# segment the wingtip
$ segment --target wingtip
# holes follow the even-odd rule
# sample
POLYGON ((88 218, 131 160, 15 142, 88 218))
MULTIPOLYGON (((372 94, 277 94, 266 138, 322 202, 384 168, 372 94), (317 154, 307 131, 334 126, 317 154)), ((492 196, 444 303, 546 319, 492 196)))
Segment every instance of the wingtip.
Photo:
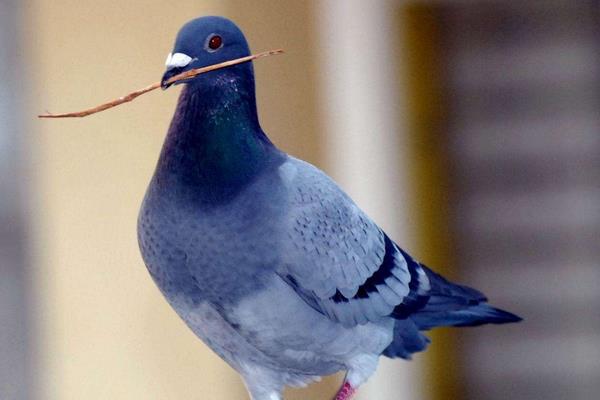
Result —
POLYGON ((506 322, 507 323, 516 323, 520 322, 524 320, 523 318, 515 314, 508 312, 501 310, 502 311, 503 311, 503 318, 506 322))
POLYGON ((507 311, 490 306, 486 304, 478 307, 484 311, 485 319, 481 322, 487 323, 498 324, 513 323, 517 323, 523 321, 523 318, 517 315, 507 311))

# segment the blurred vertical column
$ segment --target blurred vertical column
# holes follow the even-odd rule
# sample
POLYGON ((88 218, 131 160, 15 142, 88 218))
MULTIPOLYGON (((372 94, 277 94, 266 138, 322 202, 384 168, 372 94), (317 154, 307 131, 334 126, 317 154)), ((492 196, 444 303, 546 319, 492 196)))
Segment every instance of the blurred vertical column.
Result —
POLYGON ((19 1, 1 1, 0 6, 0 399, 5 400, 22 400, 31 398, 30 386, 31 382, 28 365, 29 360, 28 309, 27 264, 25 254, 25 233, 23 217, 23 189, 24 173, 22 151, 25 142, 22 122, 19 118, 23 97, 23 82, 18 73, 24 66, 19 45, 19 1))
POLYGON ((449 154, 452 160, 456 187, 454 224, 459 242, 460 262, 468 282, 488 294, 496 305, 505 307, 526 317, 523 324, 512 326, 483 328, 465 333, 463 352, 469 398, 526 400, 595 399, 600 391, 600 246, 600 88, 598 18, 598 3, 594 1, 553 1, 549 2, 482 2, 475 5, 449 5, 446 9, 446 52, 451 114, 449 154))
MULTIPOLYGON (((450 212, 452 205, 450 199, 446 123, 447 104, 444 94, 444 77, 443 14, 438 3, 426 2, 411 2, 403 8, 401 25, 405 33, 405 67, 408 117, 410 129, 413 186, 412 193, 414 206, 412 212, 418 219, 418 224, 413 228, 418 237, 414 253, 419 260, 451 280, 456 279, 456 261, 453 243, 455 239, 451 233, 450 212)), ((458 359, 456 340, 461 330, 450 328, 439 328, 426 333, 432 342, 425 353, 416 356, 425 360, 423 377, 424 397, 431 399, 459 399, 465 390, 455 367, 458 359)))
MULTIPOLYGON (((319 85, 323 116, 326 169, 371 217, 401 244, 410 248, 414 241, 409 213, 410 187, 409 183, 410 158, 405 121, 405 108, 400 92, 402 81, 400 55, 402 51, 401 29, 396 22, 399 4, 386 1, 366 3, 361 0, 320 2, 316 13, 321 71, 319 85)), ((397 360, 382 359, 378 372, 359 393, 359 398, 374 400, 410 399, 415 400, 421 398, 420 383, 416 378, 418 366, 397 360)))

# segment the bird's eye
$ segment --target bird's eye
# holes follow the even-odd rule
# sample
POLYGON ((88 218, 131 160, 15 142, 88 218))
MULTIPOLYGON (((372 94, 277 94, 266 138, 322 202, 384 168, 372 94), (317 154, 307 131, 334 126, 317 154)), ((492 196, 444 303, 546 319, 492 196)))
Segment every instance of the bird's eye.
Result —
POLYGON ((208 44, 209 49, 214 50, 216 50, 222 46, 222 37, 218 35, 214 35, 209 39, 208 44))

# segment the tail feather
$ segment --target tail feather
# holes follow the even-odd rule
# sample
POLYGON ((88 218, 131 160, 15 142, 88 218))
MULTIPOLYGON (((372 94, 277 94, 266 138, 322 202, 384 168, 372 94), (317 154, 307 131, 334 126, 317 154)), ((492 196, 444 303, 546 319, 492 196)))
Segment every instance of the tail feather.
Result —
POLYGON ((426 309, 411 316, 411 318, 421 330, 427 330, 441 326, 468 327, 486 324, 499 324, 519 322, 521 318, 509 312, 495 308, 486 303, 482 303, 477 305, 469 306, 465 308, 445 311, 435 311, 431 312, 426 309))
POLYGON ((443 298, 451 298, 457 301, 472 303, 476 302, 478 303, 487 301, 487 297, 479 291, 470 287, 450 282, 445 278, 423 265, 421 265, 430 281, 431 287, 431 293, 443 298))
POLYGON ((405 359, 411 359, 412 353, 419 352, 425 350, 430 341, 430 339, 420 332, 418 326, 409 318, 394 321, 395 322, 392 343, 384 350, 383 355, 390 358, 395 358, 399 357, 405 359))
POLYGON ((517 322, 521 321, 521 318, 511 313, 493 307, 487 303, 487 299, 481 292, 469 287, 452 283, 447 280, 440 275, 423 266, 431 284, 430 298, 424 308, 410 316, 420 330, 427 330, 441 326, 453 326, 457 327, 476 326, 487 324, 499 324, 517 322))
MULTIPOLYGON (((493 307, 487 303, 487 298, 481 292, 469 287, 453 283, 428 268, 413 261, 409 258, 415 265, 422 268, 429 280, 429 290, 420 291, 418 284, 411 288, 412 297, 408 307, 397 307, 392 315, 395 319, 393 339, 389 346, 384 350, 383 355, 392 358, 400 357, 406 359, 410 359, 412 354, 425 350, 430 341, 422 332, 436 327, 445 326, 461 327, 518 322, 521 318, 511 313, 493 307)), ((417 268, 410 269, 410 263, 409 268, 412 278, 417 276, 417 268)))

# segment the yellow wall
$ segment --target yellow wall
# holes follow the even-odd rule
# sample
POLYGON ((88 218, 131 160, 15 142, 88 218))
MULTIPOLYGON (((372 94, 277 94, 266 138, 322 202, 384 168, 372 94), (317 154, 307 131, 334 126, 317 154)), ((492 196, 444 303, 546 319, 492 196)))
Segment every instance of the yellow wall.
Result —
MULTIPOLYGON (((179 89, 155 92, 119 108, 83 119, 33 121, 32 169, 35 182, 34 227, 36 242, 34 249, 35 275, 32 282, 36 295, 34 311, 39 330, 37 344, 39 380, 38 397, 45 400, 94 399, 246 399, 245 391, 237 375, 186 328, 156 290, 139 256, 135 232, 137 211, 154 166, 179 89)), ((207 14, 222 14, 234 17, 246 31, 253 50, 284 46, 289 54, 257 62, 259 102, 264 127, 282 148, 318 162, 315 115, 309 62, 305 62, 311 40, 303 20, 310 18, 310 10, 302 5, 283 6, 272 0, 253 9, 243 2, 196 1, 184 0, 173 3, 155 0, 142 2, 73 0, 39 1, 28 2, 25 8, 25 41, 31 62, 31 112, 76 110, 103 101, 158 80, 163 71, 164 59, 181 24, 194 17, 207 14)), ((290 398, 307 398, 296 392, 290 398)), ((330 382, 324 390, 333 391, 330 382)))

